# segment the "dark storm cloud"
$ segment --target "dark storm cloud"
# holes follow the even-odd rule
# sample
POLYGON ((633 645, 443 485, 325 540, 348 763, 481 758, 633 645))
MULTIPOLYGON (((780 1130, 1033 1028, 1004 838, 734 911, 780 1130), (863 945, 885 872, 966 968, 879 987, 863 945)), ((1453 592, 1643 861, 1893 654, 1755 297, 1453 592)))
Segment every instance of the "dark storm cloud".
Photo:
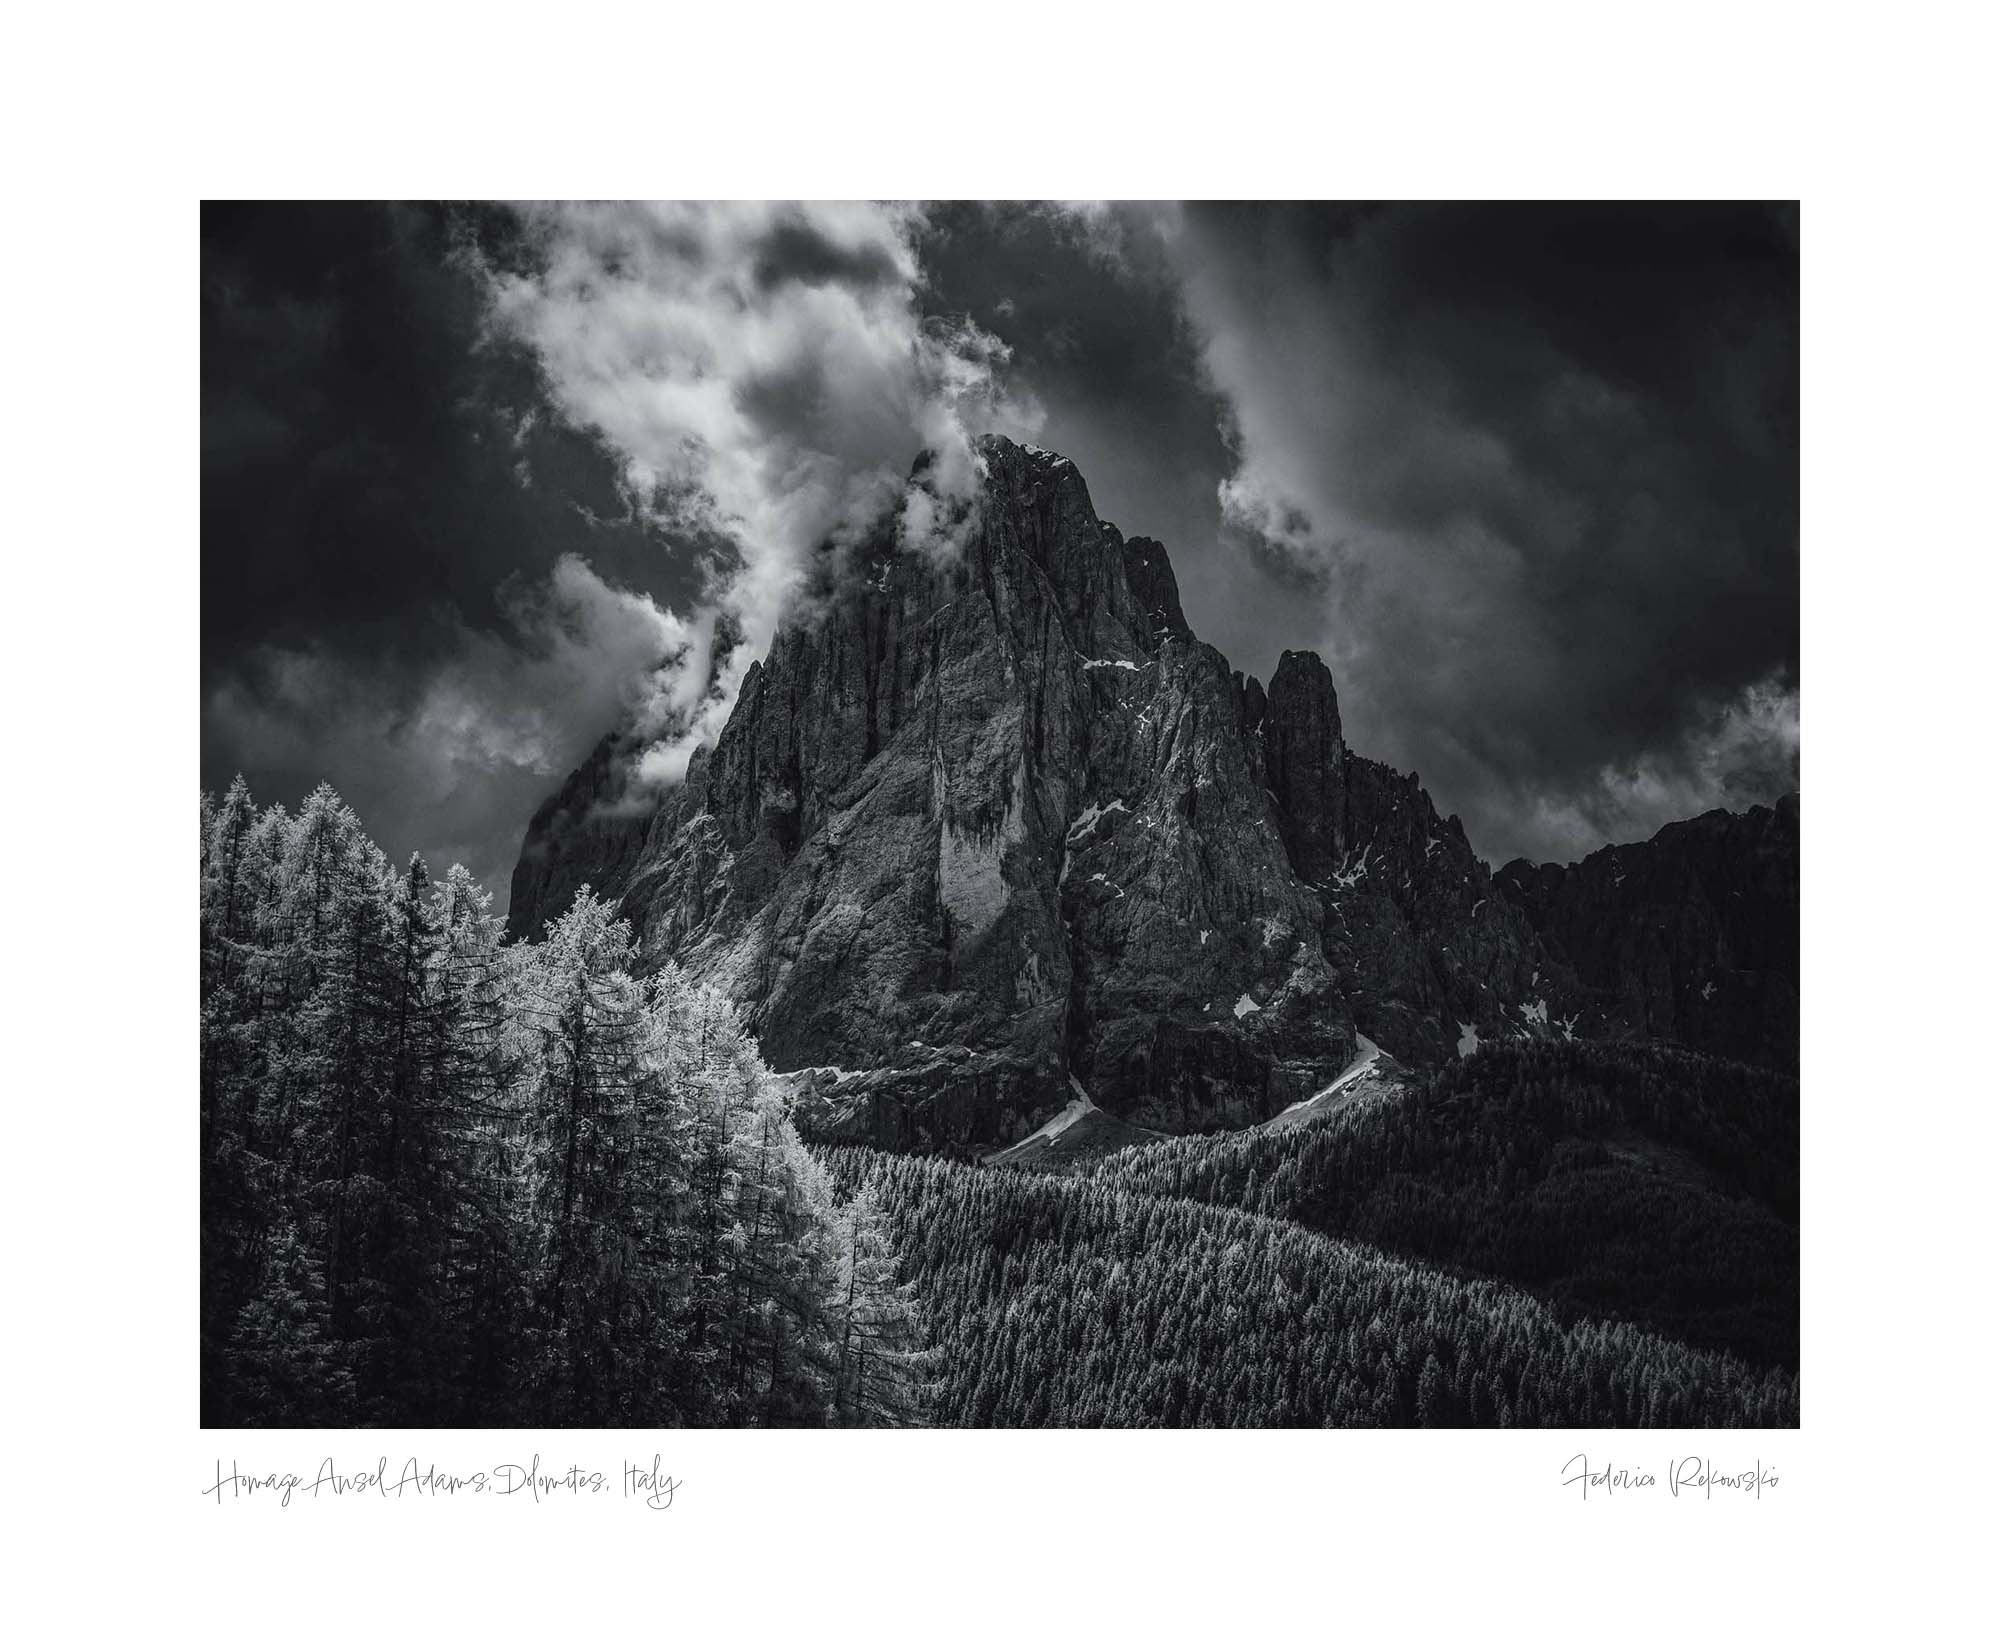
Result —
POLYGON ((1336 672, 1350 734, 1360 749, 1419 770, 1444 806, 1461 812, 1483 853, 1558 856, 1649 833, 1663 820, 1797 784, 1797 233, 1787 213, 1756 207, 1647 207, 1193 208, 1166 234, 1211 381, 1227 406, 1236 468, 1222 486, 1222 536, 1245 566, 1234 597, 1296 633, 1300 596, 1278 561, 1325 583, 1314 638, 1336 672))
POLYGON ((483 293, 461 258, 467 242, 507 238, 506 222, 439 210, 368 207, 205 207, 202 220, 202 783, 216 787, 242 771, 259 797, 295 803, 320 777, 332 779, 395 858, 421 846, 435 860, 467 860, 491 883, 504 879, 521 829, 550 779, 617 719, 631 677, 568 661, 562 626, 611 631, 612 661, 643 662, 672 648, 673 628, 648 614, 648 595, 669 603, 688 594, 701 550, 668 550, 632 514, 612 457, 548 411, 532 358, 482 339, 483 293), (554 575, 566 555, 588 568, 554 575))
POLYGON ((603 731, 648 703, 647 677, 687 649, 692 631, 644 597, 612 589, 576 556, 566 556, 533 586, 516 579, 501 592, 505 630, 471 629, 443 605, 408 623, 416 649, 401 660, 370 659, 331 640, 257 647, 216 675, 204 696, 205 750, 233 751, 261 800, 296 802, 297 790, 330 778, 398 862, 418 848, 435 861, 463 860, 496 891, 504 887, 528 815, 553 784, 579 761, 603 731))
POLYGON ((401 637, 401 619, 448 601, 478 625, 501 621, 493 590, 514 572, 541 573, 566 549, 584 548, 618 579, 665 594, 681 586, 663 570, 664 555, 635 527, 592 530, 570 501, 602 516, 622 513, 612 465, 583 438, 534 413, 540 398, 530 360, 479 346, 480 292, 452 259, 459 227, 447 213, 390 208, 213 206, 203 212, 203 647, 205 667, 253 643, 372 626, 385 641, 401 637))
POLYGON ((844 244, 831 239, 808 220, 794 219, 779 222, 764 240, 757 253, 754 276, 759 287, 767 292, 790 280, 813 287, 838 281, 870 288, 897 283, 904 274, 896 256, 879 243, 844 244))

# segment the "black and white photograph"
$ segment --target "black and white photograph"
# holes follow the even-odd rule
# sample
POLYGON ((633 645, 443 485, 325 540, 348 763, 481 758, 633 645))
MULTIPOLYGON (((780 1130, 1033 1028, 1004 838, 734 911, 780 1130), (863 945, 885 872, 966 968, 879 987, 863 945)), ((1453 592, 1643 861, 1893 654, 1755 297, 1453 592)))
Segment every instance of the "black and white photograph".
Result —
POLYGON ((1892 14, 1741 0, 1376 7, 653 8, 357 1, 335 12, 202 0, 189 9, 36 11, 10 37, 8 726, 8 1264, 10 1617, 29 1623, 852 1626, 1957 1624, 1982 1618, 1990 1062, 1993 322, 1987 51, 1963 10, 1920 0, 1892 14))
POLYGON ((211 204, 202 210, 201 1419, 212 1426, 1226 1427, 1795 1427, 1800 1421, 1798 207, 1777 204, 211 204))

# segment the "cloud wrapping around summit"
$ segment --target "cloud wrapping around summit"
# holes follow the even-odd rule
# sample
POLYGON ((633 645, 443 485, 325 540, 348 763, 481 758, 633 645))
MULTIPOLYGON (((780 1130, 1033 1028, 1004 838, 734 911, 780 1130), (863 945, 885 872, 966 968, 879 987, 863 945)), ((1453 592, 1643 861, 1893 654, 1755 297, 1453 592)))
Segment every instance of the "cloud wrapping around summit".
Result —
MULTIPOLYGON (((749 662, 760 654, 798 591, 810 554, 826 540, 856 536, 905 501, 905 477, 920 450, 934 454, 929 484, 938 499, 971 496, 978 475, 972 437, 991 428, 1022 434, 1036 426, 1036 409, 1001 386, 1007 347, 967 319, 923 321, 915 298, 922 273, 912 236, 922 217, 913 208, 858 205, 564 205, 524 209, 527 267, 486 264, 494 331, 527 346, 538 360, 555 410, 603 440, 634 507, 667 534, 715 539, 707 593, 692 620, 708 636, 691 646, 677 689, 700 696, 693 708, 654 707, 640 777, 663 785, 679 779, 693 750, 719 734, 749 662), (729 654, 714 674, 706 666, 719 621, 731 634, 729 654)), ((934 495, 919 491, 901 521, 913 547, 941 547, 934 495)))

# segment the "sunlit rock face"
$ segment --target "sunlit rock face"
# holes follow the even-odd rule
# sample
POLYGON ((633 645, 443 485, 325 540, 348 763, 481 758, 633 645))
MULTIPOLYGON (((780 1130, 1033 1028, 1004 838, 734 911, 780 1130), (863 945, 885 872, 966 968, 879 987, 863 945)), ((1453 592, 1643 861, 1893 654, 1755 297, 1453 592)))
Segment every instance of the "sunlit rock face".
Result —
POLYGON ((991 437, 979 444, 985 471, 951 555, 899 547, 891 526, 843 554, 752 670, 715 748, 697 754, 683 784, 635 809, 610 742, 535 817, 514 880, 511 927, 533 935, 586 883, 625 902, 650 964, 675 960, 740 1003, 774 1069, 800 1073, 799 1113, 817 1135, 899 1149, 977 1151, 1013 1144, 1071 1101, 1071 1077, 1103 1111, 1140 1127, 1176 1131, 1253 1125, 1318 1092, 1355 1056, 1357 1028, 1407 1064, 1455 1056, 1462 1036, 1646 1028, 1618 994, 1588 989, 1536 929, 1524 890, 1498 890, 1455 819, 1441 819, 1415 780, 1356 756, 1344 742, 1331 677, 1315 655, 1287 652, 1267 690, 1190 633, 1166 549, 1099 520, 1077 467, 1043 450, 991 437))

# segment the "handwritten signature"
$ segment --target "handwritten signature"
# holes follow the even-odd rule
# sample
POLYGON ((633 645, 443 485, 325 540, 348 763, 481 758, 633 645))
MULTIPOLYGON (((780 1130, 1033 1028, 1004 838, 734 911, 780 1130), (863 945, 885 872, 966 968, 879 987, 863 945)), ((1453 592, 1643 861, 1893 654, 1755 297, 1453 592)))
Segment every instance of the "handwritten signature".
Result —
MULTIPOLYGON (((1780 1480, 1775 1466, 1766 1467, 1760 1459, 1749 1468, 1720 1472, 1713 1461, 1695 1455, 1668 1462, 1664 1485, 1670 1496, 1713 1498, 1717 1492, 1744 1494, 1760 1501, 1766 1488, 1776 1488, 1780 1480)), ((1609 1496, 1619 1493, 1657 1490, 1663 1482, 1652 1471, 1636 1466, 1605 1465, 1593 1468, 1586 1454, 1573 1455, 1562 1467, 1562 1487, 1575 1488, 1586 1501, 1594 1494, 1609 1496)))

